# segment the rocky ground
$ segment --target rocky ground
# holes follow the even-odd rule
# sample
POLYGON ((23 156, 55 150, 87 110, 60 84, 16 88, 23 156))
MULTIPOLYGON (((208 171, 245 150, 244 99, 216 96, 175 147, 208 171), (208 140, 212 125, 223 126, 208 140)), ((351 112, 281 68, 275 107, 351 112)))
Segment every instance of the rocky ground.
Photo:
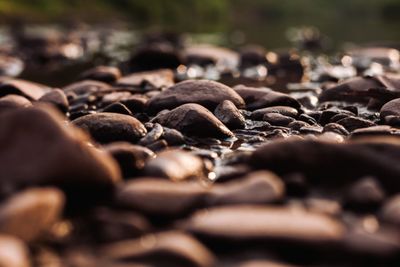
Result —
MULTIPOLYGON (((285 50, 273 52, 258 46, 247 46, 238 51, 212 46, 186 46, 175 36, 162 35, 146 38, 121 67, 101 66, 87 70, 76 77, 76 81, 60 89, 9 76, 14 72, 5 71, 10 65, 4 64, 0 88, 0 267, 81 267, 192 266, 201 267, 224 266, 243 267, 274 266, 397 266, 400 261, 400 98, 399 50, 388 47, 366 47, 349 50, 336 57, 319 56, 303 51, 285 50)), ((305 49, 316 46, 315 40, 303 43, 305 49)))

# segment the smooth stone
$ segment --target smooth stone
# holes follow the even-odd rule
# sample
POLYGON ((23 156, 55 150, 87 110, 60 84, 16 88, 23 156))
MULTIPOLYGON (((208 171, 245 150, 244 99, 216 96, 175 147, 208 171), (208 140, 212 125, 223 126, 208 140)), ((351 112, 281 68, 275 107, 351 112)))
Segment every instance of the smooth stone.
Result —
POLYGON ((117 81, 116 84, 117 86, 128 87, 132 87, 139 88, 145 86, 149 89, 158 89, 167 88, 174 85, 174 74, 172 70, 168 69, 162 69, 160 70, 149 71, 143 72, 138 72, 124 76, 117 81))
POLYGON ((337 85, 324 90, 322 92, 319 96, 319 102, 334 101, 357 102, 367 103, 371 99, 375 99, 385 101, 385 97, 382 98, 381 95, 376 96, 371 89, 380 88, 386 88, 390 91, 400 89, 400 77, 393 75, 380 75, 372 77, 368 76, 364 77, 356 77, 345 80, 337 85))
POLYGON ((338 221, 332 217, 300 209, 285 207, 261 206, 234 206, 218 207, 196 212, 183 224, 183 228, 194 234, 211 238, 226 240, 246 241, 253 240, 276 240, 286 242, 314 243, 337 242, 342 239, 345 231, 344 226, 338 221))
POLYGON ((143 112, 145 109, 148 98, 142 95, 130 95, 130 96, 126 98, 121 100, 120 102, 123 104, 133 113, 143 112))
POLYGON ((152 231, 152 226, 144 215, 131 211, 118 210, 104 207, 97 207, 90 216, 91 224, 89 225, 90 229, 88 234, 95 238, 96 241, 105 242, 112 242, 129 239, 130 238, 135 238, 152 231))
POLYGON ((115 102, 105 107, 102 111, 102 112, 115 113, 122 114, 126 115, 133 116, 132 112, 123 104, 119 102, 115 102))
POLYGON ((239 204, 259 204, 276 202, 282 199, 285 194, 285 186, 281 179, 271 172, 265 171, 257 171, 255 172, 251 172, 245 176, 236 178, 228 182, 215 184, 211 189, 206 199, 207 205, 216 205, 239 204))
POLYGON ((220 121, 208 110, 202 106, 197 104, 185 104, 170 111, 161 113, 154 118, 154 122, 157 122, 164 126, 178 130, 183 133, 190 136, 207 137, 232 137, 233 133, 220 121))
POLYGON ((380 214, 383 221, 396 225, 396 226, 400 226, 400 194, 396 194, 386 201, 381 209, 380 214))
POLYGON ((82 73, 79 78, 81 80, 94 80, 103 82, 108 83, 112 83, 118 80, 121 76, 121 72, 117 67, 107 66, 98 66, 96 67, 88 70, 82 73))
POLYGON ((263 121, 265 121, 269 123, 274 126, 281 126, 285 127, 296 120, 291 117, 286 116, 278 113, 268 113, 263 116, 263 121))
POLYGON ((122 207, 139 211, 146 214, 160 216, 170 216, 174 217, 186 214, 199 206, 202 206, 207 192, 203 186, 196 182, 184 182, 178 183, 158 178, 144 177, 132 180, 120 186, 116 193, 116 204, 122 207))
POLYGON ((357 129, 352 132, 351 137, 368 136, 372 136, 391 135, 400 135, 400 130, 396 128, 392 127, 388 125, 376 125, 378 126, 373 126, 365 128, 357 129))
POLYGON ((162 138, 166 140, 166 141, 170 146, 181 145, 185 143, 184 137, 181 132, 177 131, 179 130, 172 129, 165 127, 162 128, 164 129, 162 138))
POLYGON ((206 247, 193 237, 181 231, 167 231, 146 235, 138 239, 121 241, 116 243, 112 243, 102 247, 99 249, 98 253, 101 257, 117 261, 134 262, 138 260, 152 263, 152 266, 181 266, 204 267, 212 267, 216 261, 214 255, 206 247))
POLYGON ((114 113, 97 113, 84 116, 77 119, 72 122, 74 125, 86 131, 97 141, 101 143, 108 143, 118 141, 125 141, 134 143, 140 140, 144 136, 146 135, 147 131, 143 124, 138 120, 134 117, 122 114, 114 113))
POLYGON ((349 132, 351 132, 358 129, 371 127, 376 125, 376 124, 369 120, 360 118, 358 117, 350 116, 345 118, 344 118, 337 121, 336 123, 341 125, 346 128, 349 132))
POLYGON ((238 62, 238 56, 237 52, 227 48, 206 44, 199 44, 197 45, 191 45, 185 49, 186 61, 187 64, 192 64, 199 65, 204 67, 210 64, 214 65, 215 64, 224 66, 229 67, 236 66, 238 62))
POLYGON ((107 92, 111 90, 111 88, 109 84, 103 82, 90 80, 84 80, 82 81, 76 82, 68 85, 62 88, 65 94, 68 95, 72 93, 77 94, 75 95, 95 94, 101 92, 107 92))
POLYGON ((378 180, 372 177, 367 177, 359 180, 352 184, 345 195, 345 201, 348 206, 358 209, 372 209, 378 207, 385 199, 385 192, 382 188, 378 180))
POLYGON ((253 153, 249 161, 252 166, 258 169, 265 169, 270 170, 280 175, 296 172, 304 173, 307 177, 311 179, 314 186, 337 186, 351 182, 358 178, 365 176, 374 176, 381 182, 383 187, 390 192, 396 192, 400 190, 400 182, 397 178, 400 174, 400 167, 396 163, 400 158, 400 139, 395 137, 382 137, 378 138, 360 139, 356 142, 337 143, 317 140, 307 140, 291 139, 278 141, 261 146, 253 153))
POLYGON ((229 100, 238 108, 243 108, 245 104, 242 98, 231 88, 221 83, 208 80, 189 80, 180 82, 172 86, 153 97, 147 102, 148 112, 155 113, 165 109, 172 109, 187 103, 195 103, 203 106, 213 111, 222 101, 229 100))
POLYGON ((65 94, 62 90, 58 89, 52 89, 52 90, 41 97, 38 101, 52 104, 62 112, 65 113, 68 111, 69 107, 69 103, 65 94))
MULTIPOLYGON (((329 123, 325 125, 323 129, 323 132, 333 132, 342 135, 346 136, 350 134, 348 130, 346 128, 339 124, 335 123, 329 123)), ((360 130, 362 130, 361 128, 360 130)), ((357 131, 356 129, 355 131, 357 131)))
POLYGON ((22 108, 31 107, 32 105, 31 101, 24 97, 19 95, 10 94, 0 98, 0 113, 5 111, 13 109, 22 108))
POLYGON ((216 108, 214 112, 215 116, 230 129, 240 129, 245 127, 245 119, 244 117, 232 102, 228 100, 225 100, 219 104, 216 108))
POLYGON ((399 98, 392 100, 383 105, 381 109, 380 110, 380 115, 381 119, 385 119, 385 117, 390 116, 400 116, 400 98, 399 98))
POLYGON ((72 187, 91 186, 91 193, 108 188, 121 179, 119 170, 115 161, 106 153, 88 145, 90 139, 82 131, 64 123, 64 119, 53 109, 37 107, 11 111, 0 115, 0 119, 4 127, 0 127, 0 143, 2 148, 0 152, 0 164, 3 168, 0 173, 0 185, 15 187, 46 184, 72 187))
POLYGON ((203 162, 201 158, 196 156, 189 152, 183 150, 177 149, 170 149, 161 152, 157 154, 157 157, 150 159, 146 164, 144 168, 143 173, 147 176, 159 177, 163 177, 169 179, 173 181, 180 181, 187 180, 193 178, 201 178, 205 176, 205 167, 203 162))
POLYGON ((297 100, 290 96, 286 94, 274 91, 268 88, 261 88, 249 87, 242 85, 238 85, 233 88, 244 100, 246 104, 246 109, 251 110, 255 110, 264 108, 268 107, 279 106, 287 106, 292 107, 296 109, 300 109, 301 105, 297 100))
POLYGON ((31 267, 29 251, 27 246, 19 239, 15 237, 1 234, 0 237, 0 267, 31 267))
POLYGON ((55 188, 31 188, 16 194, 5 200, 0 206, 0 232, 5 234, 17 236, 19 238, 25 241, 32 241, 39 238, 42 233, 50 230, 51 226, 58 220, 63 210, 64 204, 64 194, 59 190, 55 188))
POLYGON ((23 80, 17 79, 7 79, 3 81, 0 81, 0 97, 5 96, 9 94, 14 94, 23 96, 29 99, 30 100, 37 100, 41 98, 41 97, 51 90, 50 88, 44 85, 23 80))
POLYGON ((144 167, 147 161, 156 155, 148 148, 126 142, 114 142, 103 146, 103 149, 109 153, 118 163, 122 173, 124 177, 129 177, 137 175, 144 167))
POLYGON ((255 120, 261 120, 265 114, 272 113, 278 113, 282 115, 290 117, 295 118, 298 116, 298 110, 294 108, 285 106, 273 106, 275 107, 270 107, 254 110, 251 114, 251 118, 255 120))

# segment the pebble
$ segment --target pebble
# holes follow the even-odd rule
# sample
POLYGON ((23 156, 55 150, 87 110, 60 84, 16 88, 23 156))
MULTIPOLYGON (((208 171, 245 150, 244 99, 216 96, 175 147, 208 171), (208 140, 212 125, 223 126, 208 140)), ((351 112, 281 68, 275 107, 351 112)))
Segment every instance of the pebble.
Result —
POLYGON ((161 113, 156 117, 155 116, 154 122, 157 122, 164 126, 175 129, 187 135, 202 137, 216 137, 221 138, 228 137, 232 137, 233 133, 220 121, 208 110, 202 106, 197 104, 185 104, 170 111, 161 113))
POLYGON ((218 82, 205 80, 187 80, 170 87, 150 99, 147 104, 148 110, 149 112, 154 113, 158 112, 164 109, 172 109, 187 103, 195 103, 203 106, 213 111, 222 101, 229 100, 238 108, 244 108, 244 100, 231 88, 218 82))
POLYGON ((72 123, 76 126, 86 131, 91 135, 93 139, 101 143, 108 143, 118 141, 125 141, 135 143, 139 141, 142 137, 146 135, 147 131, 143 124, 138 120, 131 116, 122 114, 114 113, 108 113, 99 113, 86 115, 74 120, 72 123))
POLYGON ((146 235, 138 239, 121 241, 104 246, 100 248, 98 253, 103 258, 119 262, 123 261, 134 262, 138 260, 141 262, 146 262, 152 264, 151 266, 165 266, 166 261, 168 266, 182 266, 205 267, 210 267, 215 266, 215 257, 207 248, 193 237, 181 231, 168 231, 155 234, 146 235))
POLYGON ((7 235, 0 234, 0 266, 5 267, 31 267, 29 251, 26 245, 19 239, 15 237, 7 235))
POLYGON ((173 181, 180 181, 187 180, 191 178, 201 178, 205 176, 205 167, 203 162, 200 157, 198 157, 189 152, 187 152, 177 149, 170 149, 158 153, 157 157, 150 159, 146 164, 144 168, 144 173, 148 176, 159 177, 163 177, 169 179, 173 181))
POLYGON ((121 73, 119 69, 115 67, 109 66, 98 66, 96 67, 88 70, 82 73, 79 78, 82 80, 94 80, 103 82, 108 83, 113 83, 119 79, 120 77, 121 79, 121 73))
POLYGON ((32 188, 18 193, 7 199, 0 205, 0 233, 16 236, 22 240, 29 242, 36 239, 45 231, 49 231, 51 227, 59 218, 63 210, 64 204, 64 196, 62 192, 55 188, 32 188))
POLYGON ((215 116, 230 129, 241 129, 245 127, 245 119, 244 117, 232 102, 228 100, 225 100, 219 104, 216 108, 214 112, 215 116))
POLYGON ((243 85, 236 85, 233 89, 243 98, 246 103, 246 109, 251 110, 255 110, 275 106, 285 106, 292 107, 296 109, 300 109, 301 105, 297 100, 290 96, 286 94, 274 91, 268 88, 261 88, 247 87, 243 85))

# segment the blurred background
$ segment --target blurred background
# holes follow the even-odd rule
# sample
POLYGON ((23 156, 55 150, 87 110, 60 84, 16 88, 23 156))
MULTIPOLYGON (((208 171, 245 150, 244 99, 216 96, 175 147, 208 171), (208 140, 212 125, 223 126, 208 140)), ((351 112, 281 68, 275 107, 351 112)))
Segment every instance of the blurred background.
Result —
POLYGON ((289 45, 288 41, 288 31, 291 27, 312 26, 316 27, 332 41, 333 45, 339 45, 345 42, 364 42, 388 40, 399 40, 400 32, 398 27, 400 19, 400 1, 396 0, 289 0, 0 0, 0 22, 5 23, 15 23, 19 22, 30 23, 74 23, 78 22, 95 23, 112 23, 125 22, 135 29, 140 30, 168 30, 206 34, 221 34, 220 39, 229 38, 221 41, 260 43, 268 48, 275 48, 289 45))
POLYGON ((185 40, 191 43, 205 43, 227 47, 237 50, 247 44, 258 44, 268 51, 293 47, 301 49, 317 49, 327 55, 343 50, 352 45, 374 45, 399 48, 400 38, 400 0, 209 0, 0 0, 0 59, 0 70, 7 69, 9 76, 16 76, 57 86, 63 85, 79 72, 91 66, 106 64, 116 65, 128 60, 137 46, 143 44, 143 35, 154 32, 185 33, 185 40), (74 64, 60 64, 61 61, 70 61, 74 64), (45 65, 47 72, 42 72, 45 65))

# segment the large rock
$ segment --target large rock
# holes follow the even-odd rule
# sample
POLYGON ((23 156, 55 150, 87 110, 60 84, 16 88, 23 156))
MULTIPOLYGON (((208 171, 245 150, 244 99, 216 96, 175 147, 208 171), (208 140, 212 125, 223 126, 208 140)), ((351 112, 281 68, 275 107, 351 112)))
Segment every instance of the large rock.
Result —
POLYGON ((79 118, 73 121, 73 124, 89 132, 92 137, 97 141, 101 143, 107 143, 117 141, 126 141, 130 142, 135 143, 147 133, 146 129, 142 123, 134 117, 127 115, 115 113, 110 113, 99 113, 86 115, 79 118))
POLYGON ((227 86, 214 81, 204 80, 188 80, 186 81, 180 82, 155 96, 151 98, 148 103, 148 112, 155 113, 164 109, 172 109, 187 103, 194 103, 199 104, 213 111, 218 105, 218 104, 224 100, 229 100, 235 104, 239 108, 244 108, 244 101, 234 90, 227 86))
POLYGON ((185 104, 168 112, 159 114, 154 120, 164 126, 171 128, 176 129, 187 135, 191 136, 206 137, 232 137, 233 133, 220 121, 208 110, 202 106, 197 104, 185 104))
POLYGON ((47 184, 65 186, 90 186, 92 191, 112 185, 120 179, 120 173, 117 165, 111 157, 92 146, 88 146, 89 139, 79 130, 65 124, 60 116, 54 110, 35 107, 11 111, 0 115, 0 120, 3 124, 0 128, 0 164, 1 168, 0 175, 0 185, 4 188, 8 186, 12 188, 20 186, 47 184))

